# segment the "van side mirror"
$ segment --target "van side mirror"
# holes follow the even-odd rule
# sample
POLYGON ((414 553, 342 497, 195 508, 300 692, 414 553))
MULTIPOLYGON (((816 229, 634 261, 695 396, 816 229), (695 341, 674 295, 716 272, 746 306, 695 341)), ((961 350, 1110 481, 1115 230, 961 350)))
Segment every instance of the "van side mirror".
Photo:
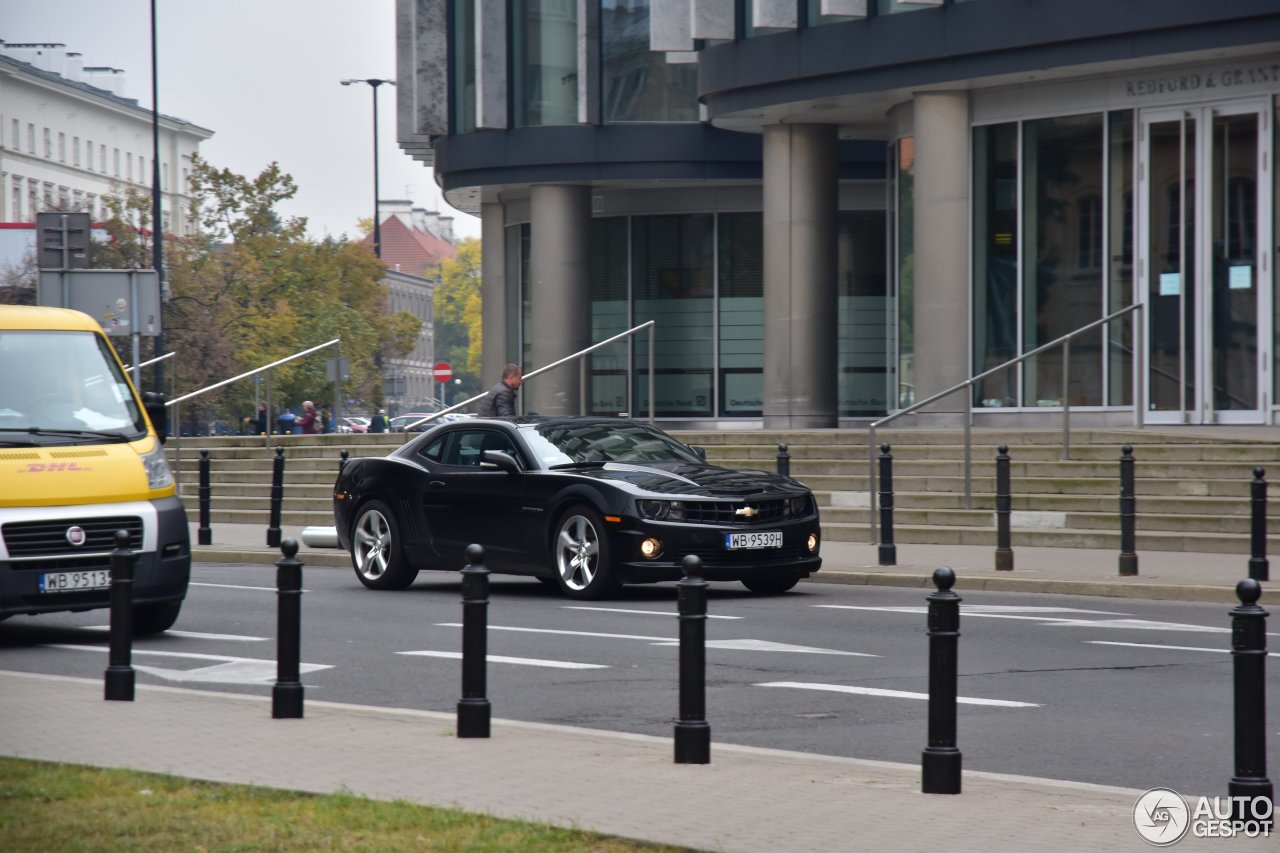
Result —
POLYGON ((163 444, 168 438, 168 412, 166 395, 161 392, 143 392, 143 404, 147 415, 157 434, 158 440, 163 444))

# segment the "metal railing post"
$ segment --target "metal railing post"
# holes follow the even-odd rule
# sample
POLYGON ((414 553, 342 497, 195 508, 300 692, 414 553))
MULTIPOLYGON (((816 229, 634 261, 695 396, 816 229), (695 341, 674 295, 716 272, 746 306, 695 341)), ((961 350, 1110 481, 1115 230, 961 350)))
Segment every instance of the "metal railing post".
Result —
POLYGON ((655 326, 651 325, 649 329, 648 364, 648 379, 649 391, 648 398, 649 402, 648 411, 648 419, 652 425, 655 421, 655 378, 654 374, 655 366, 655 326))
POLYGON ((964 390, 965 405, 964 414, 964 436, 965 440, 964 455, 964 504, 966 509, 972 509, 972 464, 971 439, 972 417, 972 398, 973 394, 971 386, 965 385, 964 390))
POLYGON ((1070 454, 1069 422, 1070 418, 1070 350, 1071 340, 1069 336, 1063 343, 1063 360, 1062 383, 1063 429, 1062 459, 1069 460, 1070 454))

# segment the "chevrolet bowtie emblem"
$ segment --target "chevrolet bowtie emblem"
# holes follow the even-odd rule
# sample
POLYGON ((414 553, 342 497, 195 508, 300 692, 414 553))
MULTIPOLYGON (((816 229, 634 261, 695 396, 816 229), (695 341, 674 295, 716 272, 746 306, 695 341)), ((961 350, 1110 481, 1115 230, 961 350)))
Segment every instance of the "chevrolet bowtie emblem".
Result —
POLYGON ((746 507, 740 508, 735 511, 735 515, 747 518, 754 518, 758 513, 758 509, 748 506, 746 507))

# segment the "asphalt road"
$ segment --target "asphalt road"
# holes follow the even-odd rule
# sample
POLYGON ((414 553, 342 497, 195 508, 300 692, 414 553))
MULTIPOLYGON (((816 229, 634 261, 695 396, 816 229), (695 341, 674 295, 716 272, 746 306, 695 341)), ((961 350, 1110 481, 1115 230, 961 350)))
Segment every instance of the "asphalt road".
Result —
MULTIPOLYGON (((1229 608, 1219 605, 971 592, 962 596, 958 742, 966 768, 1139 788, 1171 787, 1185 794, 1223 794, 1233 771, 1233 714, 1229 608)), ((806 583, 786 595, 759 598, 734 585, 713 585, 709 605, 706 703, 713 741, 918 764, 927 735, 927 648, 924 595, 918 590, 806 583)), ((537 581, 493 576, 489 614, 488 694, 496 717, 670 736, 678 707, 678 625, 673 585, 628 588, 619 600, 597 603, 570 602, 537 581)), ((460 590, 457 575, 426 575, 404 592, 368 592, 348 570, 307 569, 304 576, 302 656, 307 699, 453 712, 460 694, 460 590)), ((275 676, 276 599, 272 567, 196 564, 189 599, 174 632, 135 643, 133 661, 140 682, 269 695, 275 676)), ((107 663, 107 611, 14 618, 0 624, 0 669, 100 677, 107 663)), ((1274 778, 1280 695, 1273 656, 1268 694, 1274 778)))

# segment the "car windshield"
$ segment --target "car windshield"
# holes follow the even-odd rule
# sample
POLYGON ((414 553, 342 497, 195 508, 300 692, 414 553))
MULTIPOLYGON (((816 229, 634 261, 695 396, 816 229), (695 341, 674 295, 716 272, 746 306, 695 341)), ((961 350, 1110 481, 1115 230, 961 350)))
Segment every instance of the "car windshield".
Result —
POLYGON ((146 432, 146 423, 130 387, 117 362, 100 336, 84 331, 21 331, 0 331, 0 443, 11 439, 15 432, 102 433, 115 437, 135 437, 146 432))
POLYGON ((660 463, 701 463, 699 457, 684 445, 657 429, 643 424, 623 423, 541 424, 525 434, 534 454, 547 466, 610 461, 645 464, 660 463))

